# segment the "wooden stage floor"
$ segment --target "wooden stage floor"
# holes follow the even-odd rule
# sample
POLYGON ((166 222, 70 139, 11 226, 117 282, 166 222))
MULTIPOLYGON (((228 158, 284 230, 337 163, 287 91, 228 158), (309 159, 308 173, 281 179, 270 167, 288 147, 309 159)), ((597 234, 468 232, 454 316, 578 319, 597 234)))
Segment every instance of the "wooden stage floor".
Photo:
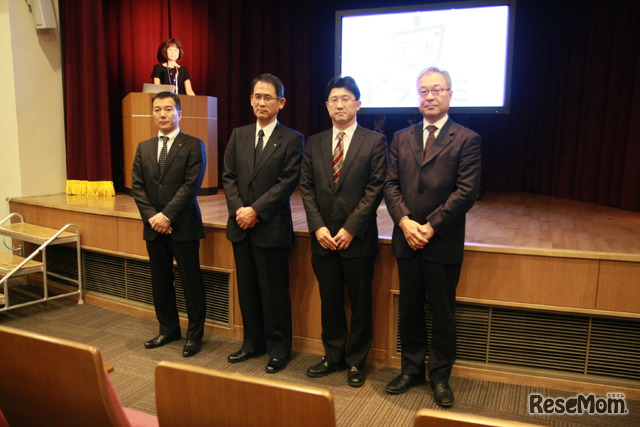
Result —
MULTIPOLYGON (((483 251, 599 259, 640 262, 640 212, 626 211, 605 206, 525 193, 486 192, 467 214, 466 249, 483 251)), ((102 215, 130 218, 140 218, 132 197, 122 194, 112 197, 69 196, 62 194, 44 196, 18 197, 10 200, 44 207, 102 215)), ((206 227, 225 228, 227 219, 227 212, 223 193, 215 195, 198 197, 206 227)), ((300 195, 297 191, 292 198, 294 229, 297 235, 305 235, 309 232, 300 195)), ((378 210, 378 223, 381 242, 389 242, 393 225, 383 201, 378 210)))

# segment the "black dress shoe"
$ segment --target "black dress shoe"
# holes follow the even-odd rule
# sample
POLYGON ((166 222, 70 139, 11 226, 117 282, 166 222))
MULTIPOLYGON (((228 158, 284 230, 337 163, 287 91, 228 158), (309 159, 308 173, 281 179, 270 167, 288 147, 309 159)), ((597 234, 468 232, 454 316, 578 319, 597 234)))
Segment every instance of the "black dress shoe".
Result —
POLYGON ((148 349, 151 349, 163 346, 168 343, 176 341, 181 339, 180 334, 166 335, 168 334, 160 334, 154 338, 150 340, 145 342, 144 346, 148 349))
POLYGON ((267 365, 266 366, 266 373, 276 373, 280 371, 285 368, 288 362, 288 358, 278 359, 280 358, 270 358, 267 365))
POLYGON ((351 366, 348 372, 348 384, 353 387, 360 387, 364 384, 366 376, 364 369, 359 368, 356 366, 351 366))
POLYGON ((401 374, 393 380, 387 384, 385 389, 388 393, 393 394, 399 394, 404 393, 414 386, 422 384, 426 382, 423 375, 419 375, 401 374))
POLYGON ((347 366, 343 363, 337 363, 328 361, 325 357, 321 362, 307 369, 307 375, 313 378, 317 378, 326 376, 333 372, 341 370, 346 369, 347 366))
POLYGON ((436 382, 431 384, 434 394, 434 399, 436 403, 440 406, 445 407, 449 407, 453 405, 454 401, 454 395, 452 390, 447 382, 436 382))
POLYGON ((236 351, 238 352, 233 353, 228 356, 228 362, 231 363, 236 363, 243 362, 251 358, 255 357, 260 356, 265 353, 252 352, 248 352, 243 350, 236 351))
POLYGON ((200 339, 197 340, 187 339, 183 349, 183 357, 190 357, 198 353, 200 350, 202 346, 202 340, 200 339))

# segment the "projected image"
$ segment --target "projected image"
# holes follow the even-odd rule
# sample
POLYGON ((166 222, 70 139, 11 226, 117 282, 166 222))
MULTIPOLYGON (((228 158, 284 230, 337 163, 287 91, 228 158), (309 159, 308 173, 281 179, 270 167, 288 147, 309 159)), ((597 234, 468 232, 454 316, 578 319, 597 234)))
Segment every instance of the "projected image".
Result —
POLYGON ((417 107, 417 99, 415 83, 418 72, 428 66, 436 66, 449 71, 453 80, 453 94, 452 107, 504 107, 506 103, 506 87, 508 67, 509 6, 498 6, 390 13, 363 14, 341 17, 339 74, 352 76, 357 80, 362 93, 363 108, 384 108, 417 107))

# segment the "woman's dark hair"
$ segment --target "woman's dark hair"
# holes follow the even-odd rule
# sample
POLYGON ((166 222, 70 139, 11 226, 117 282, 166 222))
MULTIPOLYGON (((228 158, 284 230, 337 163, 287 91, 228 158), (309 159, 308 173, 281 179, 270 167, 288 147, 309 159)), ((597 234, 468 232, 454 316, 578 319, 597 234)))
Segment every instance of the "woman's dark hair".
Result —
POLYGON ((177 47, 179 51, 179 55, 178 60, 182 60, 184 53, 183 48, 181 43, 178 39, 174 38, 170 38, 164 42, 159 46, 157 54, 157 58, 159 63, 168 62, 167 53, 167 49, 173 45, 177 47))

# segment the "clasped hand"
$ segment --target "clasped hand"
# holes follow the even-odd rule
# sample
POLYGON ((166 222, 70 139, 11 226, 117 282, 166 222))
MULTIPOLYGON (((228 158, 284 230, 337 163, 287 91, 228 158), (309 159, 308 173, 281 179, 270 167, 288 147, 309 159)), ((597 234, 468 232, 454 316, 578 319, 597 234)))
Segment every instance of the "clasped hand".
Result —
POLYGON ((354 237, 354 234, 350 232, 343 228, 341 228, 335 236, 331 236, 330 230, 326 227, 322 227, 315 231, 315 236, 317 240, 323 248, 330 250, 344 250, 348 248, 354 237))
POLYGON ((402 230, 406 240, 409 245, 414 251, 423 248, 433 236, 435 232, 429 223, 423 224, 422 225, 415 221, 408 218, 403 218, 398 225, 402 230))
POLYGON ((259 221, 257 213, 252 207, 241 207, 236 210, 235 215, 238 226, 244 230, 246 230, 254 227, 259 221))
POLYGON ((164 234, 171 234, 172 230, 171 221, 166 218, 162 213, 158 213, 150 218, 148 222, 153 230, 159 233, 164 234))

